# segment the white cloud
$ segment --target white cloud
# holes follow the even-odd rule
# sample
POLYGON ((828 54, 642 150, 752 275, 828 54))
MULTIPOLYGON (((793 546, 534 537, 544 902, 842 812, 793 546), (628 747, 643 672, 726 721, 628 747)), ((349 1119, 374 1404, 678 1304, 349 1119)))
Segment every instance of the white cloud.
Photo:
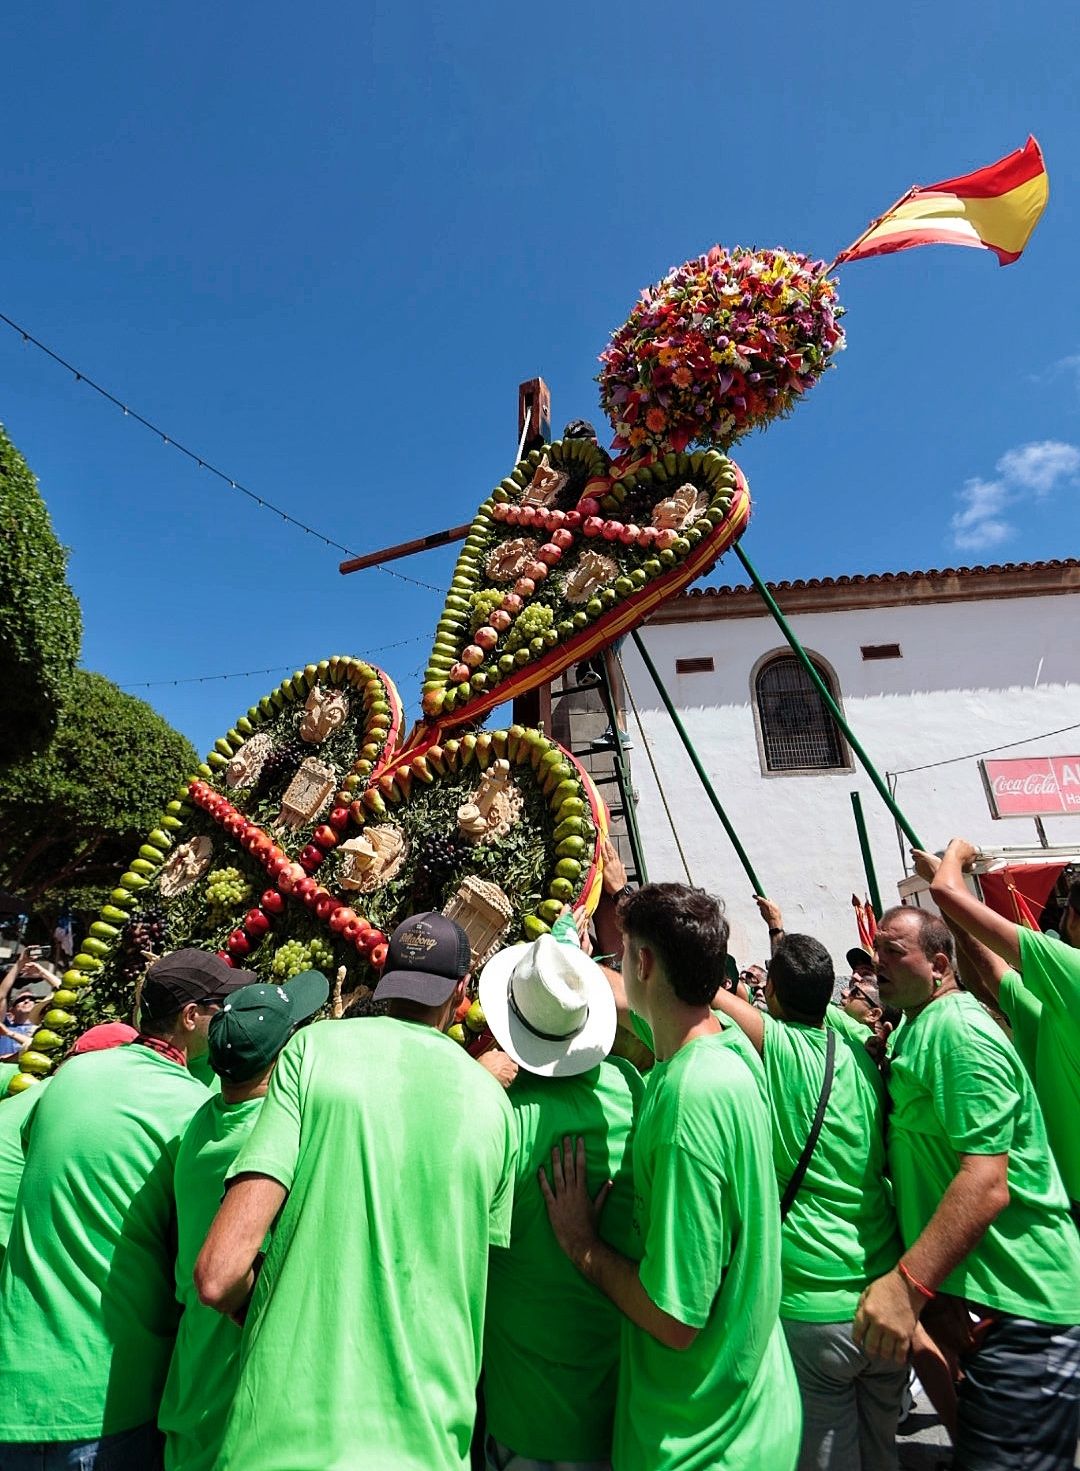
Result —
POLYGON ((1007 452, 997 463, 997 471, 1011 482, 1033 492, 1040 497, 1049 494, 1062 480, 1074 478, 1080 467, 1080 449, 1070 444, 1058 441, 1047 440, 1039 442, 1032 442, 1007 452))
POLYGON ((996 463, 998 478, 986 480, 977 477, 968 480, 957 496, 959 507, 950 520, 953 546, 958 550, 978 552, 1001 546, 1015 534, 1016 526, 1004 517, 1024 500, 1045 499, 1062 484, 1075 481, 1080 475, 1080 448, 1061 441, 1047 440, 1024 444, 1006 452, 996 463))

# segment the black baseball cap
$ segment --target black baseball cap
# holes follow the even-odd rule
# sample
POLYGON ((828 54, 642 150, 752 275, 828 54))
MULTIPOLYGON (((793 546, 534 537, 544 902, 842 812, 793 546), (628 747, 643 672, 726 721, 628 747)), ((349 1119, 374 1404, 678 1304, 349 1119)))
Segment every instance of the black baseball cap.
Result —
POLYGON ((224 1003, 221 1011, 211 1018, 209 1029, 209 1060, 214 1072, 227 1081, 241 1083, 256 1077, 270 1066, 300 1023, 306 1021, 325 1005, 329 994, 329 982, 320 971, 308 970, 279 985, 247 985, 233 992, 224 1003))
POLYGON ((875 961, 868 951, 860 947, 855 947, 846 952, 845 958, 848 965, 853 969, 858 965, 874 967, 875 961))
POLYGON ((183 948, 154 961, 147 972, 141 993, 140 1006, 143 1015, 149 1019, 159 1021, 173 1015, 188 1003, 203 1003, 221 1000, 232 992, 257 980, 252 973, 233 968, 217 954, 195 948, 183 948))
POLYGON ((471 948, 466 932, 455 922, 438 912, 425 912, 407 918, 394 931, 389 941, 386 969, 374 993, 374 1000, 407 999, 425 1006, 439 1006, 447 1001, 458 982, 470 972, 471 948))

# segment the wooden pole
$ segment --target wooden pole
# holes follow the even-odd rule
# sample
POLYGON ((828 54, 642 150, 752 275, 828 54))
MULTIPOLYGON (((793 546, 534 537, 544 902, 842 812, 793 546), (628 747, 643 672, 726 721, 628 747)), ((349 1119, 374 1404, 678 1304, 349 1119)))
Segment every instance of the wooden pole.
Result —
MULTIPOLYGON (((522 444, 522 454, 551 440, 551 392, 542 378, 537 377, 520 384, 518 392, 518 443, 522 444)), ((424 536, 342 561, 339 565, 339 572, 344 575, 383 565, 387 562, 446 545, 464 539, 470 530, 470 523, 424 536)))

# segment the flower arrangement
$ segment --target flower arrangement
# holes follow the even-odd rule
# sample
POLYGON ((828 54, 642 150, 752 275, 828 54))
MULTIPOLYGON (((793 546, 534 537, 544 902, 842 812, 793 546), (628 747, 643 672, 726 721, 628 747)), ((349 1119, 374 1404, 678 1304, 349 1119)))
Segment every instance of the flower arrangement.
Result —
POLYGON ((844 342, 835 281, 828 277, 823 262, 781 249, 755 251, 717 247, 671 271, 662 281, 647 289, 601 355, 600 400, 615 429, 614 450, 640 454, 684 451, 690 444, 729 446, 740 436, 790 411, 799 396, 815 383, 844 342))

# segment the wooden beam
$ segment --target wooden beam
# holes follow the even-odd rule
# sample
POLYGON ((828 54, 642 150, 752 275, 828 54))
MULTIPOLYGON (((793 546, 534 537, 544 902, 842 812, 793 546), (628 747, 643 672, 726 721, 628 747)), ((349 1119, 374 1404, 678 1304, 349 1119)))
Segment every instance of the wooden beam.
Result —
POLYGON ((339 572, 344 575, 378 566, 384 563, 464 539, 469 532, 471 523, 468 523, 343 561, 339 565, 339 572))
POLYGON ((540 446, 551 439, 551 392, 542 378, 538 377, 519 384, 518 423, 518 438, 520 442, 525 429, 527 413, 529 428, 524 440, 523 453, 540 446))

